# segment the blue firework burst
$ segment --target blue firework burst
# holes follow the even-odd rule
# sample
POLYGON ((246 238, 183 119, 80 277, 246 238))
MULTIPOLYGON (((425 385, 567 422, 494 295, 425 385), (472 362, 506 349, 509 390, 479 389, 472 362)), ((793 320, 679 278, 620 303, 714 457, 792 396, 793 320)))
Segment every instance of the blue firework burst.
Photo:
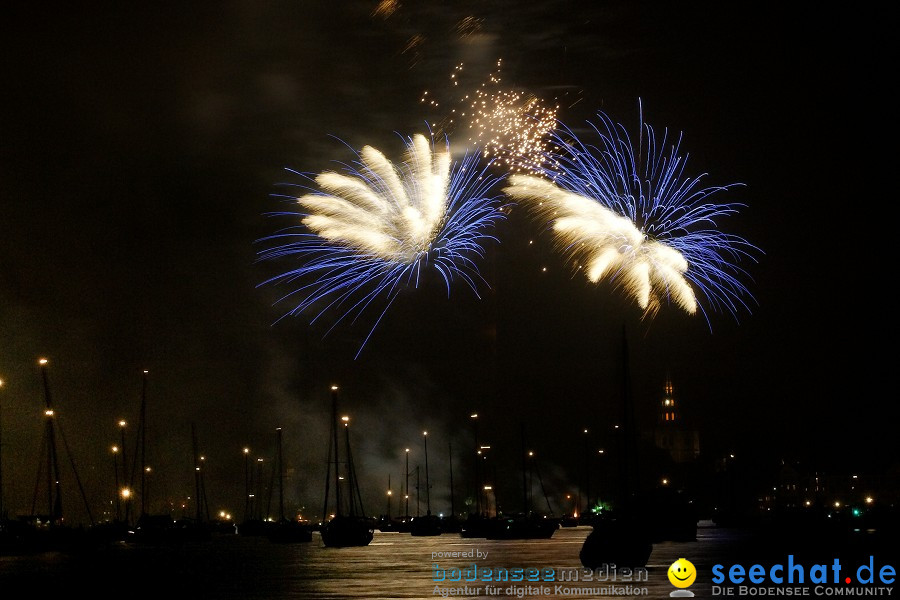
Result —
POLYGON ((275 194, 296 203, 298 210, 271 213, 292 220, 292 226, 257 241, 267 246, 258 253, 259 260, 292 260, 299 263, 259 285, 283 284, 290 289, 275 302, 291 306, 282 316, 308 314, 313 322, 330 314, 333 318, 329 331, 346 319, 355 320, 371 309, 377 315, 357 354, 357 358, 386 312, 402 290, 417 287, 425 270, 431 270, 441 276, 449 296, 454 280, 461 280, 478 296, 480 287, 487 284, 479 274, 477 262, 484 256, 486 242, 497 239, 490 232, 503 216, 499 193, 491 193, 497 178, 488 173, 489 164, 480 164, 478 153, 468 153, 456 162, 451 157, 449 142, 445 137, 442 149, 433 140, 420 134, 404 139, 406 150, 403 162, 394 163, 372 146, 364 146, 353 163, 342 163, 342 172, 326 171, 314 176, 288 170, 314 184, 292 184, 299 195, 275 194))
POLYGON ((681 133, 671 142, 666 129, 660 138, 641 113, 637 138, 601 111, 596 122, 588 122, 592 142, 583 141, 569 128, 561 123, 553 133, 553 147, 540 176, 512 175, 506 193, 521 202, 550 225, 560 247, 592 281, 609 280, 623 288, 649 314, 655 313, 664 302, 674 302, 690 313, 700 310, 709 322, 708 309, 736 315, 755 301, 743 281, 751 278, 739 264, 745 260, 755 261, 760 250, 742 237, 720 231, 719 221, 738 212, 741 204, 716 202, 714 197, 740 184, 703 186, 704 174, 690 177, 686 171, 687 155, 681 155, 681 133))

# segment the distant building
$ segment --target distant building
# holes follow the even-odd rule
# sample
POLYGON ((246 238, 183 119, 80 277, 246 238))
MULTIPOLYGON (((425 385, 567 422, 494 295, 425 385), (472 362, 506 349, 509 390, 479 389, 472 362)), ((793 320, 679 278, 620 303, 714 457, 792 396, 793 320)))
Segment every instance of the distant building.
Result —
POLYGON ((657 421, 654 431, 654 442, 657 448, 666 451, 676 464, 686 463, 696 460, 700 454, 700 445, 699 432, 684 422, 674 395, 672 382, 668 377, 665 383, 664 394, 658 406, 658 414, 657 421))

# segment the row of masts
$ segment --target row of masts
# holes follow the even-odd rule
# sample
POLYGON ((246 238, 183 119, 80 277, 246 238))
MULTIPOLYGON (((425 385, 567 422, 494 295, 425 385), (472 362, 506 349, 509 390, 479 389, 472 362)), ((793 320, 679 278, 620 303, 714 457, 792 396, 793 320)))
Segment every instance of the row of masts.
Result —
MULTIPOLYGON (((95 522, 75 461, 54 405, 48 374, 49 359, 39 358, 38 363, 44 403, 44 428, 31 508, 31 518, 38 523, 53 527, 61 526, 65 522, 63 495, 61 458, 67 458, 86 512, 89 524, 93 526, 95 522), (41 505, 45 507, 46 512, 38 513, 41 505), (60 452, 60 441, 65 455, 60 452)), ((125 508, 125 521, 129 521, 135 486, 136 473, 140 471, 140 515, 147 514, 148 499, 146 473, 146 409, 147 373, 144 369, 138 428, 139 435, 135 443, 133 462, 129 471, 124 432, 126 423, 123 419, 118 422, 121 432, 121 445, 113 446, 116 493, 116 520, 120 521, 123 501, 125 508), (119 481, 119 456, 121 456, 121 466, 122 482, 119 481)), ((0 455, 0 519, 7 520, 7 511, 4 501, 2 455, 0 455)))
MULTIPOLYGON (((333 514, 365 515, 351 451, 348 417, 338 417, 337 386, 332 386, 332 423, 323 517, 328 515, 330 487, 333 481, 335 500, 333 514), (341 423, 344 430, 345 461, 339 455, 339 430, 341 423), (340 465, 345 467, 347 483, 341 486, 340 465)), ((56 525, 61 524, 63 516, 63 503, 57 437, 63 440, 90 522, 94 523, 75 465, 54 411, 47 371, 48 360, 42 358, 39 362, 45 402, 45 430, 41 464, 31 512, 36 514, 41 481, 44 477, 48 523, 56 525)), ((140 498, 140 517, 147 514, 149 500, 146 459, 147 379, 148 371, 143 370, 138 432, 130 470, 125 441, 125 421, 120 421, 121 447, 113 449, 116 484, 116 520, 121 520, 121 507, 124 503, 124 522, 131 522, 133 500, 136 495, 140 498), (134 492, 137 472, 141 475, 139 493, 134 492), (119 456, 121 457, 122 488, 119 481, 119 456)), ((210 518, 203 475, 203 457, 198 454, 196 432, 192 422, 191 433, 193 446, 196 519, 200 521, 210 518)), ((473 412, 475 448, 474 472, 475 488, 475 514, 485 514, 487 502, 481 476, 482 449, 478 433, 478 414, 473 412)), ((284 519, 284 472, 280 428, 278 428, 277 454, 273 466, 273 475, 278 477, 278 516, 284 519)), ((245 448, 245 520, 253 518, 253 511, 261 502, 260 494, 252 492, 248 459, 249 449, 245 448)), ((423 431, 426 515, 432 515, 430 471, 428 448, 428 431, 423 431)), ((523 425, 522 440, 522 503, 524 512, 529 512, 531 487, 526 479, 528 468, 523 425)), ((409 503, 410 487, 409 448, 406 448, 405 493, 405 517, 410 517, 409 503)), ((456 515, 456 507, 453 474, 452 444, 448 444, 450 455, 450 515, 456 515)), ((415 467, 417 502, 420 503, 419 466, 415 467)), ((4 514, 2 503, 2 461, 0 461, 0 515, 4 514)), ((388 518, 391 512, 390 476, 388 476, 388 518)), ((538 479, 543 492, 543 483, 538 472, 538 479)), ((548 500, 548 510, 553 513, 548 500)))

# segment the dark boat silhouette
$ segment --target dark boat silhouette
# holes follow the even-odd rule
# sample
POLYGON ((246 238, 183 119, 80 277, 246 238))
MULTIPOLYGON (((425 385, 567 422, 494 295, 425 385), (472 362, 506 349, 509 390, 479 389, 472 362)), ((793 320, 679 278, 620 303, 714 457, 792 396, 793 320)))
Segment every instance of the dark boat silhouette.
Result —
POLYGON ((642 567, 646 565, 652 552, 653 547, 650 534, 646 522, 641 519, 640 515, 630 512, 618 515, 610 514, 598 517, 594 520, 593 529, 586 538, 579 555, 582 565, 586 568, 594 570, 605 564, 613 564, 626 567, 642 567))
MULTIPOLYGON (((375 519, 365 515, 359 490, 350 448, 349 425, 345 419, 344 426, 345 431, 346 475, 345 479, 348 490, 346 501, 347 506, 346 511, 343 505, 341 489, 340 462, 338 435, 337 386, 332 386, 332 427, 328 461, 330 472, 333 456, 334 497, 335 495, 334 512, 332 518, 323 524, 320 532, 323 543, 326 547, 348 547, 368 545, 374 539, 375 519)), ((332 473, 328 473, 326 477, 325 503, 324 514, 328 515, 329 491, 332 473)))
POLYGON ((517 513, 499 514, 489 520, 484 532, 484 537, 492 540, 549 539, 559 527, 560 519, 552 515, 552 511, 537 467, 533 460, 533 452, 526 452, 524 426, 523 424, 522 429, 522 500, 523 512, 517 513), (548 507, 548 514, 542 514, 532 510, 529 491, 528 478, 529 471, 536 475, 548 507))
POLYGON ((437 536, 443 533, 441 518, 438 515, 430 514, 420 516, 411 518, 409 532, 413 536, 437 536))
POLYGON ((455 515, 451 515, 446 517, 442 517, 440 525, 443 533, 461 533, 463 522, 455 515))
POLYGON ((441 522, 441 518, 431 512, 429 467, 427 445, 427 432, 423 435, 424 444, 425 470, 426 480, 425 486, 426 490, 426 515, 413 517, 410 522, 410 534, 413 536, 437 536, 442 534, 441 522))
POLYGON ((594 570, 605 564, 614 564, 633 568, 646 566, 653 549, 653 534, 648 524, 653 512, 636 500, 633 481, 638 481, 635 461, 637 436, 634 421, 634 410, 631 393, 627 337, 622 326, 623 422, 621 445, 622 451, 619 467, 619 497, 616 509, 609 513, 595 517, 592 523, 593 529, 585 539, 579 555, 583 567, 594 570))
POLYGON ((15 520, 9 519, 4 510, 0 511, 0 555, 13 554, 24 554, 51 551, 77 551, 87 544, 103 540, 99 535, 92 535, 95 524, 87 498, 68 443, 52 400, 47 371, 48 360, 43 358, 38 361, 44 393, 44 437, 30 514, 18 516, 15 520), (70 525, 68 515, 64 514, 62 495, 62 475, 57 444, 57 439, 61 440, 71 466, 71 474, 78 486, 88 521, 89 527, 70 525), (37 513, 38 497, 43 494, 47 501, 46 513, 37 513))
POLYGON ((284 478, 282 430, 279 426, 276 431, 276 455, 275 466, 277 475, 279 494, 279 519, 266 527, 266 534, 271 542, 280 543, 295 543, 310 542, 312 538, 312 530, 310 526, 297 520, 286 519, 284 508, 284 478))
POLYGON ((559 527, 559 519, 554 517, 532 513, 522 513, 509 515, 500 515, 492 519, 486 533, 485 538, 493 540, 532 539, 549 539, 559 527))
POLYGON ((492 524, 492 519, 484 514, 478 513, 470 513, 466 518, 460 522, 460 536, 464 538, 486 538, 489 530, 492 524))

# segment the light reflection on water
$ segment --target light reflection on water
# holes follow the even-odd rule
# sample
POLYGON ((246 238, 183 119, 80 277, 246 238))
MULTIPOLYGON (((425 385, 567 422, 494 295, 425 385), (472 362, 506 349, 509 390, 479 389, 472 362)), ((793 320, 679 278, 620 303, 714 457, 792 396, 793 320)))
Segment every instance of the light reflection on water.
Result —
MULTIPOLYGON (((285 599, 400 598, 436 599, 435 586, 460 587, 460 583, 434 581, 434 563, 447 570, 470 567, 474 561, 480 568, 581 568, 579 552, 590 527, 561 528, 548 540, 488 540, 448 534, 431 537, 413 537, 407 534, 377 532, 370 546, 354 548, 324 548, 317 533, 310 543, 274 544, 263 538, 233 536, 219 537, 207 542, 167 548, 118 545, 72 555, 55 553, 21 557, 0 557, 0 585, 25 586, 33 592, 88 591, 91 598, 131 598, 135 597, 262 600, 285 599), (474 551, 488 554, 482 558, 432 558, 432 552, 474 551)), ((665 572, 679 556, 692 561, 701 573, 693 588, 709 592, 709 566, 720 561, 721 548, 734 542, 723 530, 700 528, 697 542, 655 544, 649 561, 647 582, 614 582, 646 589, 647 598, 666 598, 673 589, 665 572)), ((553 592, 558 582, 507 582, 495 584, 501 591, 492 597, 510 597, 503 592, 511 585, 544 585, 551 593, 524 595, 528 598, 600 597, 593 595, 564 596, 553 592)), ((565 586, 607 587, 613 582, 570 583, 565 586)), ((485 582, 472 582, 467 585, 481 588, 478 596, 454 596, 486 598, 485 582)))

